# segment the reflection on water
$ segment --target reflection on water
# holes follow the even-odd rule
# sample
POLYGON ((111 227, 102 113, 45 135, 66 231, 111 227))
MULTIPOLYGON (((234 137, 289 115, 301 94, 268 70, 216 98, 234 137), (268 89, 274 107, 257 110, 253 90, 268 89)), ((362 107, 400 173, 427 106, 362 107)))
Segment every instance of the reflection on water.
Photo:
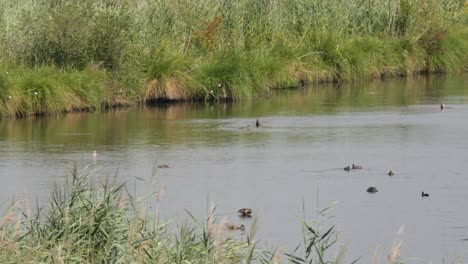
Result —
POLYGON ((120 177, 132 183, 136 177, 149 177, 157 164, 169 164, 170 168, 157 170, 158 180, 166 186, 166 194, 160 205, 164 218, 185 217, 184 208, 201 218, 206 212, 207 199, 217 202, 218 213, 239 222, 236 213, 239 208, 250 206, 259 217, 259 237, 271 246, 286 245, 292 248, 300 241, 300 221, 302 214, 302 202, 306 204, 306 214, 312 219, 317 208, 323 208, 337 201, 331 222, 337 223, 350 257, 364 256, 361 263, 369 263, 379 245, 384 245, 383 259, 397 237, 404 240, 403 257, 417 257, 439 263, 459 258, 467 262, 468 214, 463 204, 468 198, 468 178, 464 169, 468 161, 467 121, 468 111, 468 92, 464 86, 467 75, 454 77, 433 77, 319 86, 301 90, 284 91, 270 98, 235 103, 211 104, 188 103, 129 109, 89 114, 78 113, 54 117, 0 121, 0 198, 2 202, 16 195, 47 197, 50 183, 65 176, 67 168, 76 162, 91 165, 105 175, 113 175, 117 169, 120 177), (346 172, 342 168, 355 162, 365 167, 361 170, 346 172), (380 191, 372 196, 365 191, 370 186, 376 186, 380 191), (450 107, 441 112, 438 105, 442 102, 450 107), (429 192, 431 197, 422 199, 421 191, 429 192), (255 118, 260 118, 262 126, 255 128, 255 118), (396 173, 392 178, 387 175, 390 169, 396 173), (405 233, 397 235, 403 224, 405 233))

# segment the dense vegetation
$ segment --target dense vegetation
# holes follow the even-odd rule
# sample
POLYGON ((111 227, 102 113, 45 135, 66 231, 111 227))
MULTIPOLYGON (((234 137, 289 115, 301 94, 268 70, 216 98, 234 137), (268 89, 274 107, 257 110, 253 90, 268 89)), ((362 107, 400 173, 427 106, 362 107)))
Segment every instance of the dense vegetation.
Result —
MULTIPOLYGON (((292 263, 338 263, 344 259, 344 248, 335 245, 336 237, 334 226, 323 223, 319 227, 318 222, 304 225, 304 239, 302 244, 293 251, 274 250, 270 251, 259 249, 254 239, 256 220, 244 231, 236 230, 232 222, 221 220, 212 211, 204 222, 194 219, 193 224, 186 224, 172 229, 167 227, 167 223, 158 218, 158 205, 162 194, 152 182, 147 182, 151 190, 146 197, 137 198, 128 193, 125 184, 106 183, 96 184, 96 175, 84 170, 73 169, 71 182, 56 186, 53 190, 47 207, 31 208, 28 200, 17 200, 0 220, 0 263, 187 263, 246 263, 278 263, 288 259, 292 263), (337 249, 335 254, 330 254, 331 249, 337 249)), ((321 218, 327 214, 327 208, 318 214, 321 218)), ((394 256, 392 263, 397 260, 394 256)))
POLYGON ((468 60, 468 4, 463 0, 369 0, 350 1, 344 0, 325 1, 315 0, 244 0, 238 1, 212 0, 120 0, 0 0, 0 116, 23 116, 33 114, 87 110, 139 102, 154 102, 160 100, 219 100, 263 96, 276 89, 297 86, 308 82, 368 79, 431 72, 447 72, 466 69, 468 60))

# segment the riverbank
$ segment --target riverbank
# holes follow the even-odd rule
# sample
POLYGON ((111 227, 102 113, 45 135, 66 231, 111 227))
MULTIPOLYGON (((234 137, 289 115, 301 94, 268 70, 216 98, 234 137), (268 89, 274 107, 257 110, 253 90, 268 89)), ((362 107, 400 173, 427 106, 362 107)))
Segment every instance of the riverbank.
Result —
POLYGON ((247 0, 237 2, 223 1, 215 3, 203 0, 194 2, 160 0, 156 1, 139 0, 131 3, 83 0, 75 1, 22 1, 2 0, 0 18, 0 116, 21 116, 92 110, 129 104, 152 103, 169 100, 228 100, 263 97, 277 89, 298 87, 308 83, 346 81, 404 76, 425 73, 462 71, 468 68, 468 3, 460 0, 428 1, 392 1, 376 0, 358 5, 347 1, 329 2, 300 0, 289 2, 274 1, 254 2, 247 0))

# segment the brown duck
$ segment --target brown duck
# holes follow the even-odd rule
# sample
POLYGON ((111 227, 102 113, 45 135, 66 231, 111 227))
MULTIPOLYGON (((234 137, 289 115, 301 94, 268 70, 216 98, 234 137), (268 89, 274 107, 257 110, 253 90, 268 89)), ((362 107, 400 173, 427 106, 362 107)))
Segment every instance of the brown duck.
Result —
POLYGON ((252 211, 252 209, 248 208, 241 208, 243 209, 239 209, 238 212, 241 217, 251 217, 252 211))
POLYGON ((232 224, 227 224, 227 228, 230 230, 234 230, 232 231, 239 230, 244 231, 245 229, 245 228, 244 224, 241 224, 240 226, 232 224))

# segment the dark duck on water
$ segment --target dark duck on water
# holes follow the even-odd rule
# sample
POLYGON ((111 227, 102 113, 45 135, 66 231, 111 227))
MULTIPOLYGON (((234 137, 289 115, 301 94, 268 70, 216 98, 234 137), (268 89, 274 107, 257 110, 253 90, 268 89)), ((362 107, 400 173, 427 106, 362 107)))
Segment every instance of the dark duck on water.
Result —
POLYGON ((252 211, 252 209, 248 208, 241 208, 243 209, 239 209, 238 212, 241 217, 251 217, 252 211))

